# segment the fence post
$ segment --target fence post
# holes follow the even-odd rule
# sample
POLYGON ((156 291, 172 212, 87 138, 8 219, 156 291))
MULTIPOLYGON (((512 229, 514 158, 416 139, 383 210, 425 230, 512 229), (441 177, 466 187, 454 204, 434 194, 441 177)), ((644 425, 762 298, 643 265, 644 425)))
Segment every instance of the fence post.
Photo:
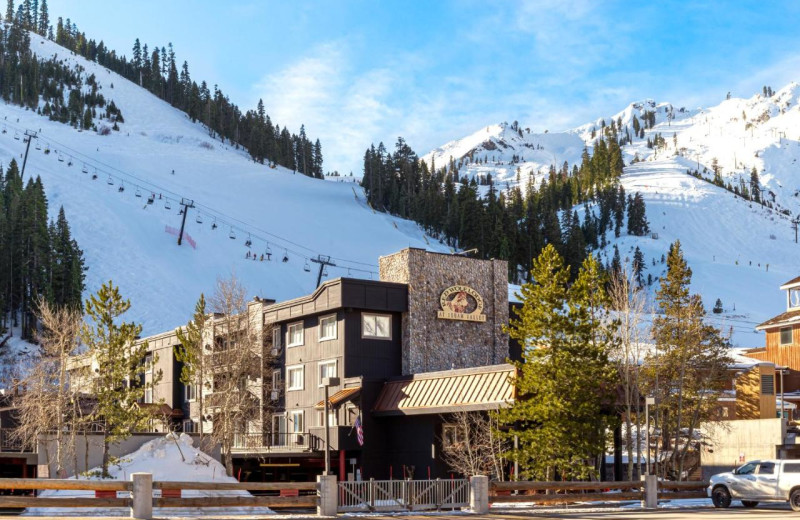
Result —
POLYGON ((132 498, 130 512, 130 517, 141 520, 152 520, 153 514, 152 473, 147 473, 139 472, 131 474, 132 487, 131 498, 132 498))
POLYGON ((317 509, 317 516, 336 516, 337 510, 337 477, 334 475, 319 475, 317 478, 319 498, 317 509))
POLYGON ((471 477, 469 481, 470 493, 469 499, 470 507, 475 514, 487 514, 489 510, 489 502, 488 498, 489 488, 489 480, 487 476, 480 475, 476 475, 471 477))
POLYGON ((644 475, 645 499, 645 509, 656 509, 658 506, 658 480, 657 475, 644 475))

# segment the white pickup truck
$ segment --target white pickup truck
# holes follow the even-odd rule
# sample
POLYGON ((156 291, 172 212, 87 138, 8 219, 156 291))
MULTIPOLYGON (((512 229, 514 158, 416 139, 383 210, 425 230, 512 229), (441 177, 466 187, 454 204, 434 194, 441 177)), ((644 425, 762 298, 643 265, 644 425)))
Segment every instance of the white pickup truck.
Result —
POLYGON ((800 511, 800 460, 763 460, 749 462, 730 472, 723 473, 712 476, 707 492, 716 508, 726 508, 730 506, 733 499, 741 500, 743 506, 750 508, 754 507, 760 502, 788 502, 794 511, 800 511))

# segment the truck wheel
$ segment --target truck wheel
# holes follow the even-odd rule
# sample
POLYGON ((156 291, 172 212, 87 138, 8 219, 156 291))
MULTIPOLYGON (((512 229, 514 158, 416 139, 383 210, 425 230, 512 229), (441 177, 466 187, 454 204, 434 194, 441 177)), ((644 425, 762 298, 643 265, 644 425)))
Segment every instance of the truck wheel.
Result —
POLYGON ((746 508, 753 508, 757 506, 759 502, 758 501, 742 500, 742 505, 746 508))
POLYGON ((789 503, 794 512, 800 512, 800 489, 796 489, 791 492, 789 499, 789 503))
MULTIPOLYGON (((728 508, 731 503, 731 496, 727 488, 723 486, 719 486, 712 490, 712 501, 713 505, 717 508, 728 508)), ((798 505, 800 508, 800 492, 798 492, 798 505)))

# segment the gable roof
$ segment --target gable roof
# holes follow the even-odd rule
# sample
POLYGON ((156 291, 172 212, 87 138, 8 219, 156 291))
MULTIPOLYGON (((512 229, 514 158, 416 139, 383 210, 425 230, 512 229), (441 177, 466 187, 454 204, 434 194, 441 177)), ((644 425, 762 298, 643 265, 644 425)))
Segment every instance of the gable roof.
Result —
POLYGON ((800 307, 783 313, 768 320, 756 326, 756 330, 763 330, 769 328, 773 328, 779 326, 800 323, 800 307))

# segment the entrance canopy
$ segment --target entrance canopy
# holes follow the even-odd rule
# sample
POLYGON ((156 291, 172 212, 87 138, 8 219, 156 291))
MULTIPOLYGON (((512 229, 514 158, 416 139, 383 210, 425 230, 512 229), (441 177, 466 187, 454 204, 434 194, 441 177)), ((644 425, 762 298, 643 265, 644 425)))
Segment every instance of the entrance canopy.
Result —
POLYGON ((417 374, 389 381, 384 385, 373 409, 373 414, 377 416, 436 414, 469 411, 494 410, 511 404, 514 399, 513 379, 515 375, 515 368, 508 364, 417 374))

